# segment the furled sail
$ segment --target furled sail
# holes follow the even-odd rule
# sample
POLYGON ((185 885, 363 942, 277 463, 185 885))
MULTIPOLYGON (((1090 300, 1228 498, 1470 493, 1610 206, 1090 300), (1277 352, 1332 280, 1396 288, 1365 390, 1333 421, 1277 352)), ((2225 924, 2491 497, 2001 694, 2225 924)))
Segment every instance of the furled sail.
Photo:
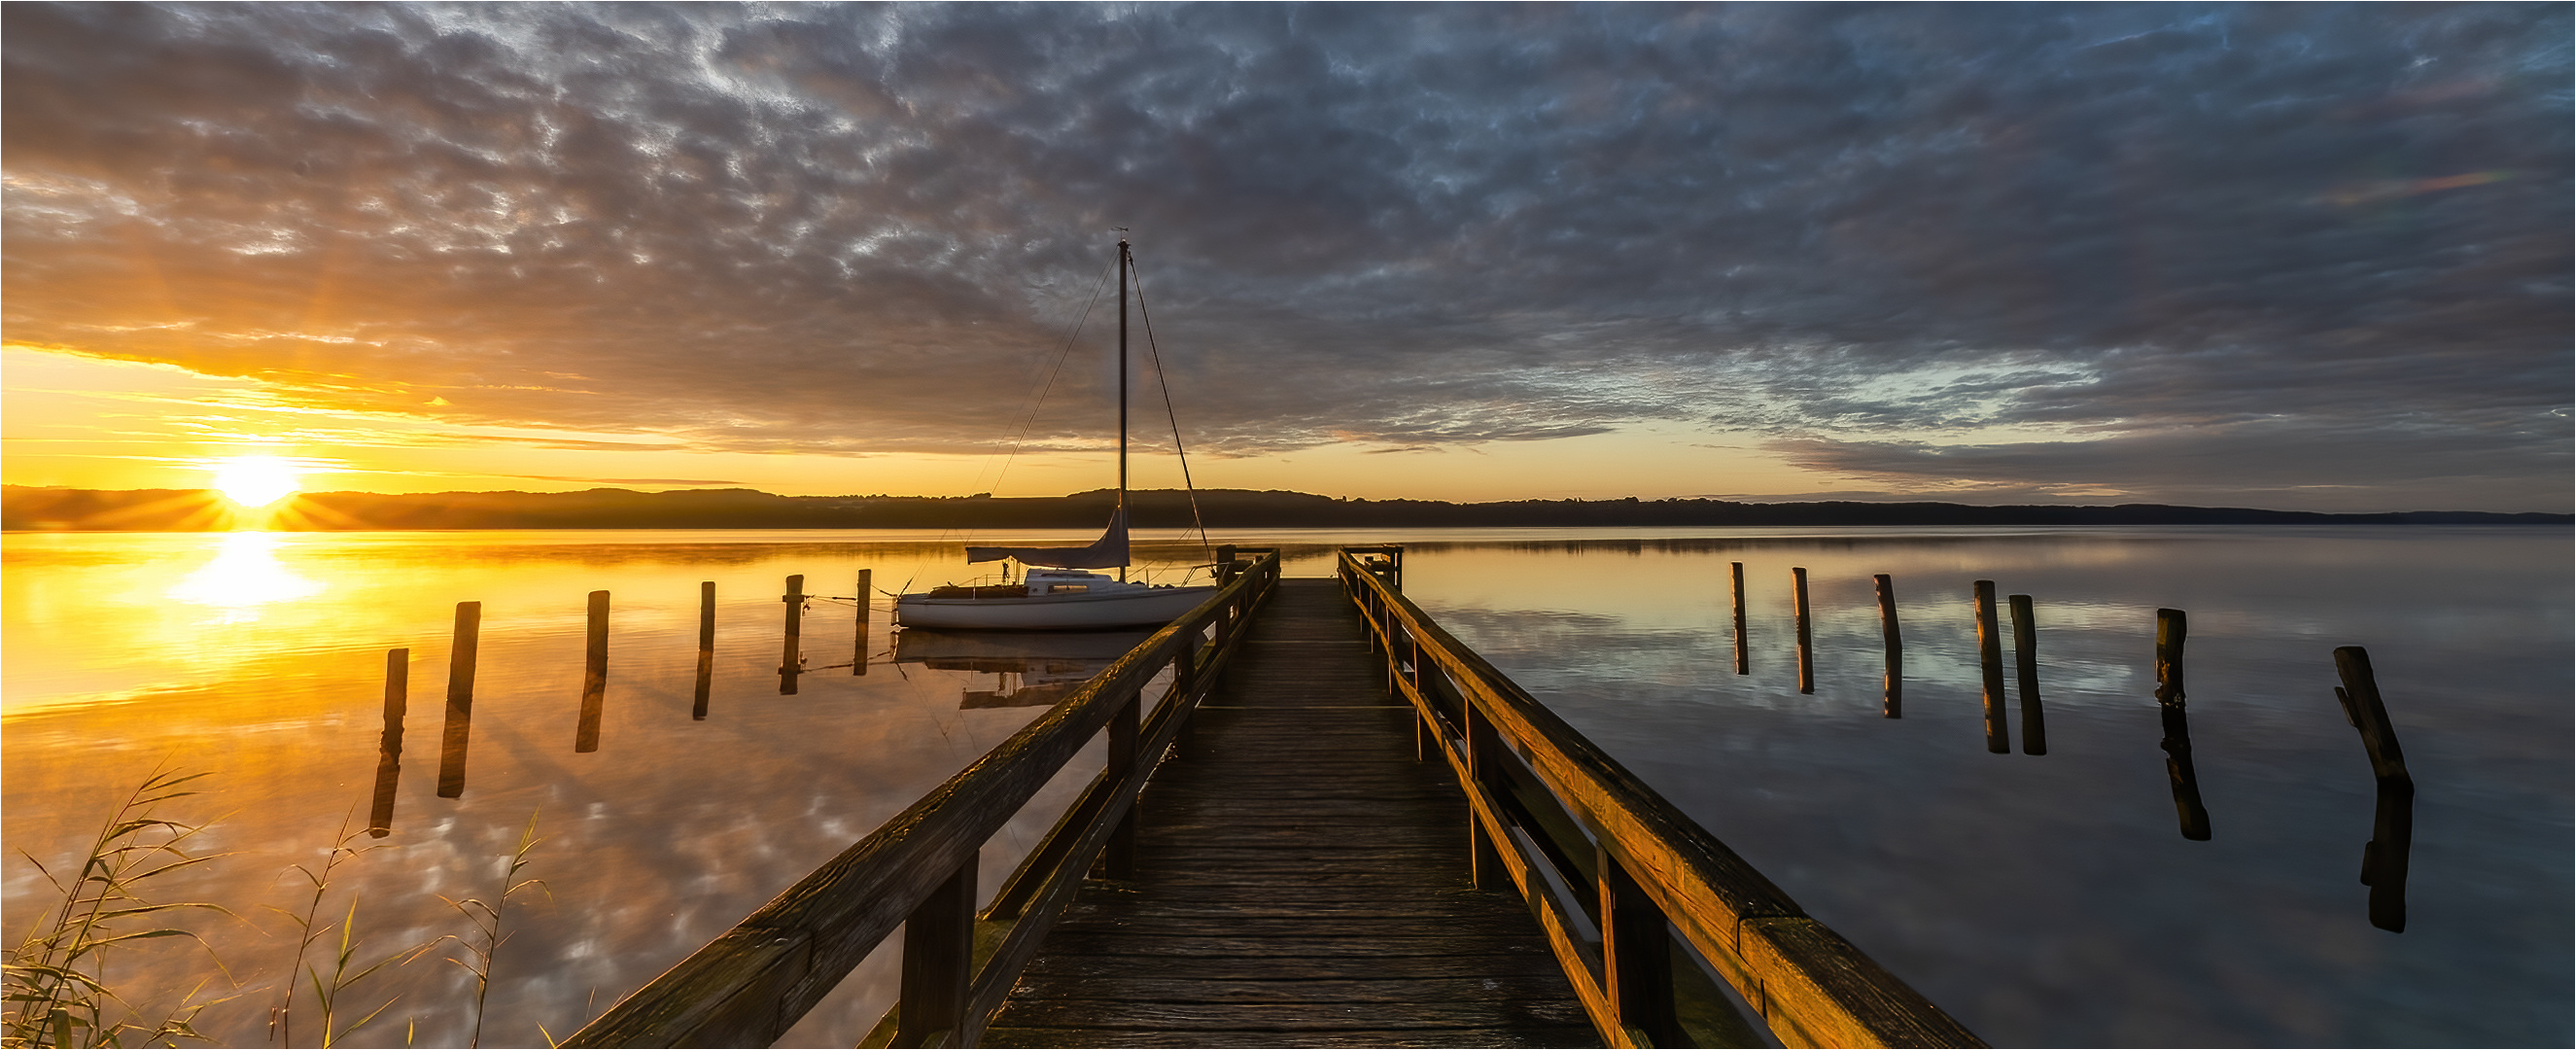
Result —
POLYGON ((1100 539, 1089 545, 1076 547, 1000 547, 968 546, 966 550, 969 563, 1015 558, 1027 565, 1052 568, 1084 569, 1122 567, 1130 564, 1127 523, 1122 508, 1113 512, 1111 521, 1100 539))

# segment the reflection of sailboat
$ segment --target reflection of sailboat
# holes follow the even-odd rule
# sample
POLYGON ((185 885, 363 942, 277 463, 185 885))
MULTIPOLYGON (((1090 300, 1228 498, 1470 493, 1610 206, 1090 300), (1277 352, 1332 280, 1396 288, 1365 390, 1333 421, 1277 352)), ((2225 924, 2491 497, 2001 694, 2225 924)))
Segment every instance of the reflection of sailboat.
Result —
POLYGON ((1129 242, 1119 240, 1119 498, 1107 528, 1097 541, 1081 547, 967 547, 969 563, 1012 559, 1031 567, 1018 583, 977 586, 946 586, 898 596, 894 607, 895 621, 903 627, 961 630, 1079 630, 1165 624, 1194 608, 1216 592, 1215 586, 1178 587, 1126 582, 1124 570, 1130 563, 1127 509, 1127 295, 1131 261, 1129 242), (1120 578, 1075 570, 1120 568, 1120 578))
POLYGON ((918 663, 933 669, 993 674, 993 689, 966 688, 961 698, 961 708, 1023 707, 1052 705, 1152 635, 1146 630, 1026 633, 958 632, 908 628, 897 637, 894 659, 899 663, 918 663))

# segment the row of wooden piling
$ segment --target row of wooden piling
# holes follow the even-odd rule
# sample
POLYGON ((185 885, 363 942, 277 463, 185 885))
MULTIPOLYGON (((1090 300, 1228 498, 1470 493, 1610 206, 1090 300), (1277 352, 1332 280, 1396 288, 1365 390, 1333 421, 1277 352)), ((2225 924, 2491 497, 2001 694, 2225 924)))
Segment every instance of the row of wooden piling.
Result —
MULTIPOLYGON (((2342 684, 2333 690, 2348 720, 2360 733, 2378 785, 2373 837, 2365 846, 2361 882, 2371 887, 2369 911, 2373 925, 2396 932, 2404 929, 2404 885, 2411 842, 2411 806, 2414 790, 2364 648, 2350 645, 2333 651, 2342 684)), ((2180 833, 2186 839, 2205 842, 2212 837, 2210 816, 2200 792, 2189 733, 2184 668, 2188 621, 2184 610, 2165 608, 2156 611, 2154 670, 2164 752, 2180 833)), ((1989 752, 2011 753, 2001 632, 1993 580, 1977 580, 1971 584, 1981 672, 1984 727, 1989 752)), ((2038 681, 2035 618, 2029 594, 2006 596, 2022 718, 2023 754, 2047 754, 2044 708, 2038 681)), ((1873 576, 1885 650, 1883 717, 1902 718, 1903 651, 1894 588, 1888 573, 1873 576)), ((1792 567, 1799 692, 1814 693, 1813 647, 1807 569, 1792 567)), ((1730 562, 1736 674, 1750 673, 1744 562, 1730 562)))
MULTIPOLYGON (((460 798, 463 793, 479 653, 481 602, 469 601, 456 604, 451 646, 437 794, 443 798, 460 798)), ((382 730, 369 830, 376 838, 389 835, 398 781, 408 698, 409 648, 394 648, 386 653, 382 730)), ((574 744, 576 754, 598 751, 608 675, 609 590, 588 593, 582 685, 574 744)), ((791 575, 781 599, 786 609, 780 693, 793 696, 798 675, 807 673, 801 651, 801 619, 807 603, 815 598, 841 599, 803 593, 804 576, 791 575)), ((715 582, 701 582, 698 645, 692 720, 706 719, 712 690, 715 632, 715 582)), ((865 675, 871 620, 872 569, 858 570, 856 595, 850 599, 858 612, 852 668, 854 675, 865 675)))
MULTIPOLYGON (((1989 751, 2001 754, 2011 751, 1994 581, 1974 582, 1975 621, 1978 631, 1989 751)), ((2037 675, 2035 619, 2030 595, 2010 595, 2008 599, 2023 715, 2024 753, 2046 755, 2045 726, 2037 675)), ((1874 574, 1873 579, 1887 665, 1883 686, 1882 715, 1891 719, 1903 717, 1903 649, 1895 593, 1890 574, 1874 574)), ((1811 695, 1815 690, 1812 613, 1806 568, 1791 568, 1799 692, 1811 695)), ((1749 643, 1744 563, 1731 562, 1736 674, 1749 674, 1749 643)))

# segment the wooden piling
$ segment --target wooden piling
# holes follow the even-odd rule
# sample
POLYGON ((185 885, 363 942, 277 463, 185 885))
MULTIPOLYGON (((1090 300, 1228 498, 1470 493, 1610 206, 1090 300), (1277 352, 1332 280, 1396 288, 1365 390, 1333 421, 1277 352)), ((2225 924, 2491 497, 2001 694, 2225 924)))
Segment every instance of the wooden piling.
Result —
POLYGON ((2025 593, 2007 596, 2012 623, 2019 696, 2022 715, 2023 754, 2036 756, 2045 755, 2047 751, 2043 709, 2037 674, 2035 626, 2032 598, 2025 593))
POLYGON ((867 673, 869 641, 872 625, 871 621, 872 569, 860 569, 857 576, 855 595, 856 611, 856 642, 852 664, 854 676, 863 676, 867 673))
POLYGON ((2336 648, 2333 655, 2343 686, 2334 690, 2349 719, 2360 732, 2377 784, 2373 837, 2365 846, 2362 882, 2370 887, 2369 918, 2374 927, 2401 933, 2405 925, 2405 887, 2411 851, 2413 784, 2365 648, 2352 646, 2336 648))
POLYGON ((1809 601, 1806 568, 1793 568, 1793 603, 1796 625, 1797 660, 1799 691, 1805 694, 1814 693, 1814 676, 1809 601))
POLYGON ((2181 833, 2187 840, 2204 841, 2211 839, 2210 819, 2199 792, 2191 751, 2186 711, 2183 656, 2188 624, 2184 611, 2172 609, 2157 610, 2156 652, 2157 697, 2160 707, 2164 737, 2159 746, 2168 753, 2168 767, 2181 833))
POLYGON ((609 591, 599 590, 588 594, 585 666, 579 719, 574 750, 578 753, 597 752, 604 704, 604 692, 607 673, 609 591))
POLYGON ((383 723, 380 747, 397 753, 401 750, 407 707, 409 648, 394 648, 386 653, 385 680, 383 702, 383 723))
POLYGON ((1746 596, 1744 582, 1744 562, 1732 562, 1731 566, 1734 640, 1735 650, 1735 673, 1742 675, 1749 674, 1749 646, 1747 634, 1746 596))
POLYGON ((379 762, 372 798, 368 834, 381 839, 389 835, 399 775, 399 760, 403 742, 404 722, 407 712, 408 648, 395 648, 387 652, 379 762))
POLYGON ((461 602, 456 605, 437 796, 445 798, 461 798, 467 756, 479 636, 480 602, 461 602))
POLYGON ((698 657, 692 713, 693 720, 703 720, 707 717, 711 688, 715 633, 715 581, 701 581, 701 607, 699 615, 698 657))
POLYGON ((805 595, 803 591, 804 577, 798 574, 787 576, 782 601, 784 605, 784 635, 781 661, 779 691, 781 695, 795 695, 797 691, 797 677, 801 670, 801 616, 805 595))
POLYGON ((1995 605, 1995 586, 1992 580, 1973 581, 1975 619, 1983 684, 1983 709, 1988 751, 2007 755, 2010 750, 2000 636, 1995 605))
POLYGON ((1881 621, 1886 663, 1883 699, 1883 716, 1891 719, 1902 718, 1902 689, 1903 663, 1900 630, 1891 576, 1887 574, 1873 575, 1881 621))

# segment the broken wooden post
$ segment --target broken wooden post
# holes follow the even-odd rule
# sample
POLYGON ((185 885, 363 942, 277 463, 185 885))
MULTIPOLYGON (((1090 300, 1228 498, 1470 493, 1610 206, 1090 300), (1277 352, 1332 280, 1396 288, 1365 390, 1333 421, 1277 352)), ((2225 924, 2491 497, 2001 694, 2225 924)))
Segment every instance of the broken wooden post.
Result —
POLYGON ((2168 753, 2167 765, 2182 835, 2188 840, 2205 841, 2211 838, 2209 817, 2200 795, 2192 757, 2186 713, 2183 667, 2184 644, 2187 636, 2187 621, 2183 610, 2158 609, 2157 614, 2156 649, 2157 697, 2160 707, 2164 737, 2159 746, 2168 753))
POLYGON ((1902 651, 1898 617, 1891 576, 1886 573, 1873 576, 1881 619, 1886 662, 1883 697, 1883 716, 1887 718, 1902 718, 1902 651))
POLYGON ((2008 596, 2013 632, 2019 695, 2022 713, 2023 753, 2036 756, 2047 754, 2043 709, 2038 682, 2034 615, 2031 596, 2023 593, 2008 596))
POLYGON ((794 695, 797 691, 797 676, 801 669, 801 617, 806 596, 803 592, 804 578, 801 574, 787 576, 785 585, 786 593, 782 595, 785 610, 783 647, 781 661, 779 691, 781 695, 794 695))
POLYGON ((480 602, 459 602, 456 607, 442 744, 441 765, 437 795, 444 798, 461 798, 468 747, 479 634, 480 602))
POLYGON ((714 652, 715 624, 715 581, 701 581, 701 607, 699 615, 698 657, 692 713, 693 720, 704 720, 708 713, 714 652))
POLYGON ((1806 568, 1792 568, 1793 580, 1793 605, 1796 624, 1797 659, 1799 691, 1804 694, 1813 694, 1814 688, 1811 624, 1806 568))
POLYGON ((1742 675, 1749 673, 1749 647, 1746 628, 1747 622, 1744 577, 1744 563, 1735 561, 1731 565, 1735 662, 1735 673, 1742 675))
POLYGON ((1988 750, 1992 753, 2009 754, 2010 746, 1999 632, 1995 607, 1995 584, 1989 580, 1973 581, 1973 601, 1983 685, 1983 708, 1988 750))
POLYGON ((870 604, 872 591, 872 569, 860 569, 858 573, 855 595, 856 611, 856 640, 852 665, 854 676, 865 676, 867 669, 869 636, 871 632, 872 609, 870 604))
POLYGON ((601 589, 588 594, 585 670, 575 746, 575 753, 589 753, 598 751, 600 727, 604 705, 604 690, 607 673, 609 592, 601 589))
POLYGON ((2371 888, 2368 907, 2370 922, 2377 928, 2402 933, 2405 923, 2405 886, 2411 849, 2411 814, 2414 789, 2392 723, 2386 711, 2367 652, 2362 646, 2337 647, 2333 654, 2343 686, 2335 690, 2349 720, 2358 729, 2372 765, 2377 788, 2373 836, 2365 848, 2362 881, 2371 888))
POLYGON ((378 838, 388 837, 395 802, 405 718, 407 713, 408 648, 398 648, 387 651, 379 764, 373 794, 368 834, 378 838))

